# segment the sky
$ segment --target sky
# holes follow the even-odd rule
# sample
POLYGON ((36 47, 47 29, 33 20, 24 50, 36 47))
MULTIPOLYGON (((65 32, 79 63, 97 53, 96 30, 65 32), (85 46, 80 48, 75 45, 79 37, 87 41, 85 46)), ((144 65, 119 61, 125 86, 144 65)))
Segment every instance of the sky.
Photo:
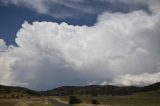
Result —
POLYGON ((137 86, 143 86, 158 82, 160 82, 160 29, 160 0, 136 0, 132 1, 126 0, 0 0, 0 84, 4 85, 21 86, 37 90, 44 90, 62 86, 75 85, 73 86, 88 85, 105 85, 109 84, 121 86, 128 86, 132 85, 137 86))

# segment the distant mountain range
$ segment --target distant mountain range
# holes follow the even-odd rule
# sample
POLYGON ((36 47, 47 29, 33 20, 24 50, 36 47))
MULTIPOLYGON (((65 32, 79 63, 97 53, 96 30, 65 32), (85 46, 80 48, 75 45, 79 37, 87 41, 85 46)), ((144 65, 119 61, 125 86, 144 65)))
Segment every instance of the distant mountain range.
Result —
POLYGON ((81 95, 85 94, 94 96, 101 95, 128 95, 133 94, 139 92, 144 92, 157 90, 159 89, 160 91, 160 82, 154 84, 142 87, 128 86, 121 87, 117 86, 109 85, 102 86, 98 85, 82 86, 64 86, 49 90, 45 91, 36 91, 21 87, 6 86, 0 85, 0 94, 5 94, 14 93, 18 93, 30 95, 36 96, 40 95, 51 96, 60 96, 77 95, 81 95))

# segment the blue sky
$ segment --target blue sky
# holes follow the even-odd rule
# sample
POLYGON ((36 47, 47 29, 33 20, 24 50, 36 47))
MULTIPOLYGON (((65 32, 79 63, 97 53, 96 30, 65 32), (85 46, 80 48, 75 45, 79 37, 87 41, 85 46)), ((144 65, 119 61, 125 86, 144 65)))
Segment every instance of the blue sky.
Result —
POLYGON ((0 23, 0 38, 4 39, 7 43, 8 44, 14 44, 15 46, 15 39, 17 31, 20 29, 22 24, 26 21, 30 23, 34 22, 35 21, 48 21, 60 23, 62 22, 66 22, 70 24, 77 25, 89 25, 89 26, 94 24, 96 20, 96 16, 95 15, 92 19, 91 17, 84 19, 78 19, 70 17, 66 19, 58 19, 48 15, 40 14, 31 10, 27 8, 19 7, 17 7, 13 5, 6 6, 2 5, 0 5, 0 18, 1 16, 0 23))
POLYGON ((91 85, 95 84, 102 85, 110 84, 128 86, 133 85, 138 86, 142 86, 158 82, 160 82, 160 51, 159 47, 160 35, 160 0, 89 0, 0 0, 0 68, 1 66, 0 75, 0 84, 26 87, 38 90, 44 90, 67 85, 91 85))

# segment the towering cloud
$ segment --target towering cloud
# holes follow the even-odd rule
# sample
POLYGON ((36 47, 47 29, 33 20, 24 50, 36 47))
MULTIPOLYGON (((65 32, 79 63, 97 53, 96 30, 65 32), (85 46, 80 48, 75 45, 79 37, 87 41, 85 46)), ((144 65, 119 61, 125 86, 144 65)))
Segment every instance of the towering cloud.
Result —
POLYGON ((142 10, 133 11, 128 13, 117 13, 105 12, 98 16, 96 25, 90 27, 86 26, 75 26, 64 23, 59 24, 51 22, 34 22, 31 24, 27 22, 23 24, 21 29, 18 31, 16 40, 17 46, 11 46, 7 47, 4 41, 0 39, 0 68, 1 66, 0 75, 0 84, 19 85, 29 87, 35 89, 43 89, 65 85, 75 85, 86 84, 90 82, 105 84, 109 83, 121 85, 144 85, 160 81, 159 77, 160 67, 160 51, 159 47, 160 35, 159 37, 160 29, 160 15, 157 7, 152 9, 152 13, 149 13, 142 10), (146 79, 146 77, 150 79, 146 79))

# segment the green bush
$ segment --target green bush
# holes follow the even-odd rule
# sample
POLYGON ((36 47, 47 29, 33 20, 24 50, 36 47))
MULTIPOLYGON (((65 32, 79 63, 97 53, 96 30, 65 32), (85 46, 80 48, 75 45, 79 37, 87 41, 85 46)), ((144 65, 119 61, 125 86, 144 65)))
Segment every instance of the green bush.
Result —
POLYGON ((70 96, 69 104, 77 104, 83 102, 75 96, 70 96))
POLYGON ((93 103, 91 104, 95 104, 98 105, 100 103, 95 99, 94 98, 91 102, 93 103))

